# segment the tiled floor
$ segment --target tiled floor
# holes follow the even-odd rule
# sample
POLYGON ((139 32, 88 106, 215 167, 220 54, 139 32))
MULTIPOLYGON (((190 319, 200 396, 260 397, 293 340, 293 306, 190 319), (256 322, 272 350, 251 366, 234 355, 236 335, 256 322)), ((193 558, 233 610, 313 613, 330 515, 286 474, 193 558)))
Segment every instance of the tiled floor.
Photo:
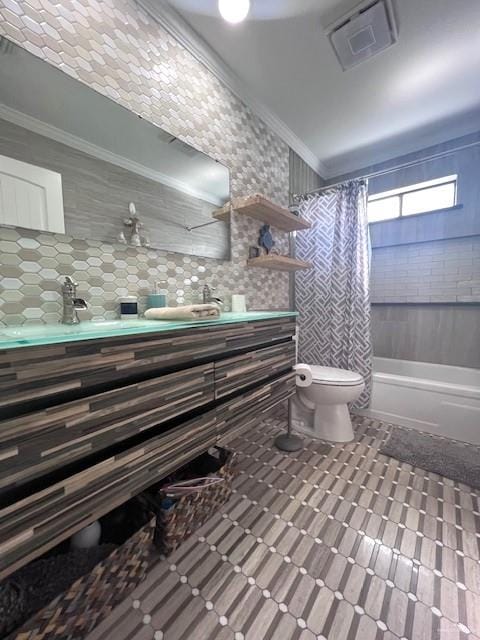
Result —
POLYGON ((392 640, 399 638, 430 640, 473 640, 480 638, 480 492, 381 455, 377 450, 389 433, 390 426, 368 419, 356 417, 356 442, 334 446, 306 439, 303 452, 286 455, 272 447, 272 440, 282 423, 272 418, 235 441, 233 448, 239 452, 239 474, 230 503, 175 553, 152 570, 144 584, 89 636, 89 640, 315 640, 392 640))

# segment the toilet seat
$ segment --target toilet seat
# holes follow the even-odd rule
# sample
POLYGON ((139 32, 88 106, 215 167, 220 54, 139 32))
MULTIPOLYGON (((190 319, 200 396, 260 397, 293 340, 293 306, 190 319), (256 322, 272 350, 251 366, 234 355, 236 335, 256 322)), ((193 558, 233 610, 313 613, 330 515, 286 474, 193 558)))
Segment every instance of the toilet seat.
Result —
POLYGON ((312 377, 314 383, 318 383, 323 385, 342 386, 357 386, 364 383, 364 381, 361 375, 355 372, 338 368, 315 365, 311 365, 312 377))

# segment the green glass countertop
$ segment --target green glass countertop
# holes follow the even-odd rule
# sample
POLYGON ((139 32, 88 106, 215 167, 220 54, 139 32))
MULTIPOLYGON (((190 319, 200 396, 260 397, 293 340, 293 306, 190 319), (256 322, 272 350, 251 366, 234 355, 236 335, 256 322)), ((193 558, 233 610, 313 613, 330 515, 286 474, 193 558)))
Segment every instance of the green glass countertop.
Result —
POLYGON ((84 321, 77 325, 65 325, 61 324, 49 325, 37 325, 9 326, 0 327, 0 350, 31 346, 49 345, 53 344, 77 341, 97 339, 119 336, 160 332, 203 326, 216 326, 242 322, 247 322, 297 316, 297 312, 247 312, 243 313, 222 313, 221 318, 190 321, 168 321, 140 319, 136 320, 96 320, 84 321))

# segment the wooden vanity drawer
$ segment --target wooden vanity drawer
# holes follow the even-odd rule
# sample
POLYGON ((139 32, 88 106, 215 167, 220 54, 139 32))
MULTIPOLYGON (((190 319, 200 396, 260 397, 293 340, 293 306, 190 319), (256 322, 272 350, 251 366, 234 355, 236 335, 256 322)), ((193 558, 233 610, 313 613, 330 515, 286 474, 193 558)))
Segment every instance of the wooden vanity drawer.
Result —
POLYGON ((261 421, 264 415, 273 407, 294 395, 296 387, 294 370, 256 389, 248 391, 216 407, 217 415, 218 443, 222 445, 226 445, 239 434, 261 421))
POLYGON ((215 444, 217 435, 215 411, 213 410, 202 416, 189 421, 136 447, 126 450, 24 499, 0 510, 0 580, 93 521, 159 480, 215 444))
POLYGON ((22 484, 74 461, 120 442, 212 401, 214 397, 214 372, 213 363, 202 365, 88 397, 4 421, 0 423, 0 492, 22 484))
POLYGON ((190 366, 232 355, 242 350, 254 349, 291 339, 295 332, 295 317, 284 317, 275 319, 186 329, 148 334, 142 334, 41 346, 30 346, 0 351, 0 419, 22 414, 76 397, 81 397, 123 384, 154 376, 184 366, 190 366))
POLYGON ((295 344, 293 341, 252 351, 234 357, 219 361, 215 363, 215 398, 219 399, 251 385, 258 384, 263 380, 270 378, 292 368, 295 363, 295 344))

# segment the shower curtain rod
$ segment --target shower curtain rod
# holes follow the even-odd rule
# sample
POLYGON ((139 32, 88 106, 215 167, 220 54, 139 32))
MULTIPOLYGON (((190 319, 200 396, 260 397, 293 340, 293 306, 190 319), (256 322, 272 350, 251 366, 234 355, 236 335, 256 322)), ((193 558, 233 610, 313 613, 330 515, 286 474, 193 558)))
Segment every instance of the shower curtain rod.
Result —
POLYGON ((367 180, 371 178, 389 174, 402 169, 407 168, 448 156, 465 149, 480 145, 480 141, 476 141, 471 143, 459 146, 446 151, 436 153, 426 157, 394 166, 387 169, 347 179, 323 186, 303 194, 292 194, 293 199, 296 200, 324 191, 346 184, 352 180, 367 180))

